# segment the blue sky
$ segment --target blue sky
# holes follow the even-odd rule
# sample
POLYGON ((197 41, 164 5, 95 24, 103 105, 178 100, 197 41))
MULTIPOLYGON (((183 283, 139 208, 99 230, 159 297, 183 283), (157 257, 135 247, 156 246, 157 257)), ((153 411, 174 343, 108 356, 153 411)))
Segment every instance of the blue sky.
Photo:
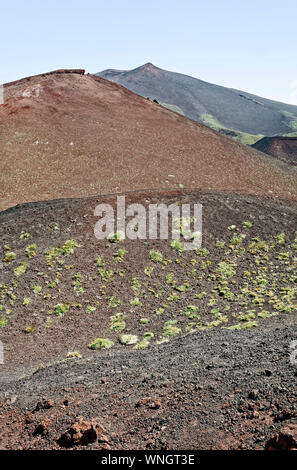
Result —
POLYGON ((287 102, 297 102, 297 0, 251 0, 243 2, 232 0, 149 0, 104 1, 98 0, 54 0, 48 1, 26 0, 9 2, 1 0, 0 59, 0 84, 5 82, 59 68, 84 68, 90 73, 109 68, 130 69, 149 61, 162 68, 191 75, 206 81, 251 92, 266 97, 287 102))

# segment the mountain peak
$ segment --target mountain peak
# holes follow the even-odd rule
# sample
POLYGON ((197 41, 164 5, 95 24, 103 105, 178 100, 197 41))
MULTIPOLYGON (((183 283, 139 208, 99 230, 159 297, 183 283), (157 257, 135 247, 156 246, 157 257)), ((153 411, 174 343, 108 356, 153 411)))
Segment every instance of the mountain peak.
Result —
POLYGON ((147 62, 149 63, 146 63, 142 66, 139 68, 144 68, 148 69, 152 68, 154 69, 158 67, 154 66, 151 62, 147 62))
POLYGON ((138 67, 131 71, 129 72, 138 72, 144 74, 155 75, 159 75, 162 70, 150 62, 148 62, 138 67))

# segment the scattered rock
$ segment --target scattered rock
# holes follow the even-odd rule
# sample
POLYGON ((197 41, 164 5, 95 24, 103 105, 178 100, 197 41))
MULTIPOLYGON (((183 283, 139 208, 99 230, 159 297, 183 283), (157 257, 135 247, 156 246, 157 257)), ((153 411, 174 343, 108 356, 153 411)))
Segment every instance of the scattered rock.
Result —
POLYGON ((161 406, 161 402, 159 399, 147 398, 142 398, 142 399, 137 402, 136 401, 135 407, 138 408, 142 406, 146 406, 151 409, 159 409, 161 406))
POLYGON ((196 384, 194 388, 195 391, 199 391, 203 390, 203 386, 202 386, 198 384, 196 384))
POLYGON ((33 423, 34 420, 32 414, 29 412, 25 417, 25 424, 29 424, 33 423))
POLYGON ((11 395, 7 400, 7 404, 11 405, 12 404, 13 404, 17 401, 18 395, 14 394, 16 395, 11 395))
POLYGON ((96 441, 107 444, 109 443, 109 439, 106 435, 106 431, 103 426, 99 424, 96 420, 84 420, 83 418, 79 418, 77 422, 73 423, 67 431, 62 435, 58 441, 58 444, 64 447, 70 447, 78 445, 87 445, 96 441))
POLYGON ((280 413, 275 416, 275 422, 280 422, 285 421, 296 416, 296 413, 292 412, 288 409, 282 409, 280 413))
POLYGON ((154 400, 149 404, 149 408, 154 409, 159 409, 161 406, 161 401, 157 399, 158 400, 154 400))
POLYGON ((44 399, 38 402, 34 411, 46 410, 52 408, 54 406, 54 402, 55 401, 51 400, 44 399))
POLYGON ((147 404, 148 402, 148 398, 142 398, 142 399, 137 402, 136 401, 135 407, 137 407, 137 408, 147 404))
POLYGON ((44 436, 45 435, 48 433, 48 420, 44 419, 38 424, 33 432, 33 436, 40 435, 44 436))
POLYGON ((266 450, 297 450, 297 424, 289 424, 280 429, 278 433, 267 442, 266 447, 265 445, 266 450))
POLYGON ((255 389, 251 390, 248 396, 249 398, 254 400, 254 399, 258 398, 259 394, 259 390, 255 389))

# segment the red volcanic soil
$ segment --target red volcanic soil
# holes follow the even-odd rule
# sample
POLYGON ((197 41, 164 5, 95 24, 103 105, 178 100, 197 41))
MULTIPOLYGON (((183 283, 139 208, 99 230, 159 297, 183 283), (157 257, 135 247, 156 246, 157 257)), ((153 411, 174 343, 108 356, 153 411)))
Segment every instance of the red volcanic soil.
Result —
POLYGON ((62 70, 17 81, 4 86, 4 105, 0 105, 0 146, 1 150, 0 195, 0 209, 8 208, 18 203, 57 198, 90 196, 110 192, 158 188, 166 189, 175 188, 182 183, 185 187, 206 190, 235 191, 286 198, 297 199, 297 186, 296 169, 231 140, 204 126, 187 119, 139 96, 116 84, 92 75, 83 75, 83 71, 66 71, 62 70))
POLYGON ((275 137, 266 137, 255 143, 253 147, 272 156, 276 157, 281 160, 290 164, 297 165, 297 138, 291 137, 286 137, 279 136, 275 137))

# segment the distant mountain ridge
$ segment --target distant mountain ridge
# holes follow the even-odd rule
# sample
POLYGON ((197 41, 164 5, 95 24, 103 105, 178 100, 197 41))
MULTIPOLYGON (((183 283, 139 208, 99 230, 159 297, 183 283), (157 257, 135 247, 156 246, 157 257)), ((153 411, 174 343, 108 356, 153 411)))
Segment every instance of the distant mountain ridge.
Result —
POLYGON ((192 119, 230 136, 245 143, 251 144, 265 136, 294 134, 297 130, 297 106, 270 100, 245 92, 209 83, 186 75, 165 70, 155 66, 151 62, 131 70, 120 70, 108 69, 95 74, 117 83, 142 96, 157 100, 161 104, 192 119))

